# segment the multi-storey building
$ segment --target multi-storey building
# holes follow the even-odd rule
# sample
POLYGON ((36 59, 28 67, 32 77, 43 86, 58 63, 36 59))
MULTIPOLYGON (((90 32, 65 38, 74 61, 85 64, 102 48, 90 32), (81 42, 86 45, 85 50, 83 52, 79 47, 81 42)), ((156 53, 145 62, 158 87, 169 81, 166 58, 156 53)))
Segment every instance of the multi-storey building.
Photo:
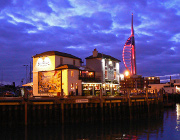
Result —
POLYGON ((71 91, 72 92, 81 93, 81 88, 82 90, 81 84, 81 80, 79 80, 79 68, 81 65, 81 59, 77 57, 70 54, 60 52, 56 51, 49 51, 33 56, 33 95, 36 96, 42 96, 57 95, 61 93, 64 93, 64 95, 69 95, 71 91))
POLYGON ((144 84, 145 88, 148 88, 148 85, 151 84, 160 84, 160 79, 161 78, 152 76, 150 77, 145 77, 144 80, 144 84))
MULTIPOLYGON (((104 54, 102 53, 98 53, 98 52, 95 48, 92 55, 86 58, 86 67, 92 69, 94 72, 95 70, 95 78, 99 80, 103 87, 103 94, 109 94, 111 95, 116 93, 119 87, 119 75, 120 77, 119 68, 120 70, 119 62, 121 61, 109 55, 104 54)), ((85 83, 83 83, 83 85, 88 85, 85 83)), ((97 85, 97 83, 93 83, 96 85, 97 85)))
POLYGON ((82 60, 79 58, 70 54, 60 52, 56 51, 50 51, 39 54, 33 56, 33 96, 47 96, 52 95, 57 96, 61 94, 66 95, 71 95, 73 92, 73 95, 96 95, 100 93, 100 88, 103 87, 104 94, 113 94, 117 91, 119 84, 119 64, 120 60, 114 58, 108 55, 98 53, 96 49, 93 51, 93 55, 86 58, 86 66, 81 66, 82 60))
POLYGON ((131 90, 131 92, 136 92, 144 90, 144 77, 143 77, 140 75, 133 75, 131 76, 125 76, 123 80, 120 81, 120 90, 123 91, 131 90))

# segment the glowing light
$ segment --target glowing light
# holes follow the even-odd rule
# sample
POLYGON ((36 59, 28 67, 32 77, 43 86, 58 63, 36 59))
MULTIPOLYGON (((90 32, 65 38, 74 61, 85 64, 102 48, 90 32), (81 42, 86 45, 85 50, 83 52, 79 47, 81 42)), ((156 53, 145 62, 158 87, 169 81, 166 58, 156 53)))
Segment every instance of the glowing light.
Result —
POLYGON ((129 71, 127 71, 129 70, 125 71, 125 75, 126 77, 130 75, 129 71))

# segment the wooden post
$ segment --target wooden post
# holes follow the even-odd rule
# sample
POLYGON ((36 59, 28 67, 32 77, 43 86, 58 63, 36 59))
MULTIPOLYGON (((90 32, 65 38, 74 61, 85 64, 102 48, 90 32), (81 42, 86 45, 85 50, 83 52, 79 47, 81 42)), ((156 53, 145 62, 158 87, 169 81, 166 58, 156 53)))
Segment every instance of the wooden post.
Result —
POLYGON ((61 118, 62 116, 62 124, 64 124, 64 103, 61 103, 61 108, 62 114, 61 118))
POLYGON ((158 98, 157 89, 155 89, 155 91, 156 103, 158 103, 158 98))
POLYGON ((148 98, 148 90, 146 88, 146 99, 147 105, 149 105, 148 98))
POLYGON ((130 107, 131 105, 131 101, 130 94, 130 90, 127 91, 128 93, 127 92, 128 96, 128 103, 130 107))
POLYGON ((102 87, 100 90, 100 107, 103 108, 103 104, 102 93, 102 87))
POLYGON ((25 125, 27 125, 27 102, 25 102, 25 125))

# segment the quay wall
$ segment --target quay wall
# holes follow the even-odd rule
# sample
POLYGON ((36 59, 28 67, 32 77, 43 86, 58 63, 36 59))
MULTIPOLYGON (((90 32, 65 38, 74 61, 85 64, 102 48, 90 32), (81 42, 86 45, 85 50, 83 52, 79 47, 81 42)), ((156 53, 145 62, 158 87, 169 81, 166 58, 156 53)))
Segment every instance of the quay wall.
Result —
POLYGON ((162 111, 163 107, 162 97, 153 97, 149 98, 143 97, 133 97, 129 98, 117 97, 105 97, 101 98, 97 97, 86 97, 80 96, 82 97, 74 97, 62 98, 54 97, 40 98, 42 97, 36 98, 31 98, 27 99, 21 98, 16 99, 12 98, 11 99, 3 98, 0 99, 0 124, 8 125, 19 124, 25 125, 50 124, 62 124, 67 123, 65 124, 78 123, 92 123, 101 122, 103 123, 124 120, 135 119, 139 119, 142 117, 153 117, 153 115, 157 116, 158 113, 162 111))

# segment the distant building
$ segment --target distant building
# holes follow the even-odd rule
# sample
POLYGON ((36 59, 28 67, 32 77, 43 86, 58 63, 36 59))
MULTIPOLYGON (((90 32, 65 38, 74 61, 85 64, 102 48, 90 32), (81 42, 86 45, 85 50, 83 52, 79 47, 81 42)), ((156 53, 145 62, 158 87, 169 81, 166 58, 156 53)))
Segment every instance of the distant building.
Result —
POLYGON ((163 89, 166 93, 170 93, 171 94, 176 93, 180 93, 180 79, 174 79, 170 80, 170 82, 162 84, 149 84, 148 87, 148 91, 152 93, 156 93, 155 92, 156 89, 157 91, 158 92, 163 89))
POLYGON ((148 88, 148 85, 151 84, 160 84, 160 79, 161 78, 152 76, 150 77, 144 77, 144 87, 147 88, 148 88))
POLYGON ((122 79, 120 82, 120 90, 123 91, 131 90, 131 92, 138 92, 144 90, 144 77, 143 77, 140 75, 133 75, 129 76, 125 76, 123 81, 122 79))

